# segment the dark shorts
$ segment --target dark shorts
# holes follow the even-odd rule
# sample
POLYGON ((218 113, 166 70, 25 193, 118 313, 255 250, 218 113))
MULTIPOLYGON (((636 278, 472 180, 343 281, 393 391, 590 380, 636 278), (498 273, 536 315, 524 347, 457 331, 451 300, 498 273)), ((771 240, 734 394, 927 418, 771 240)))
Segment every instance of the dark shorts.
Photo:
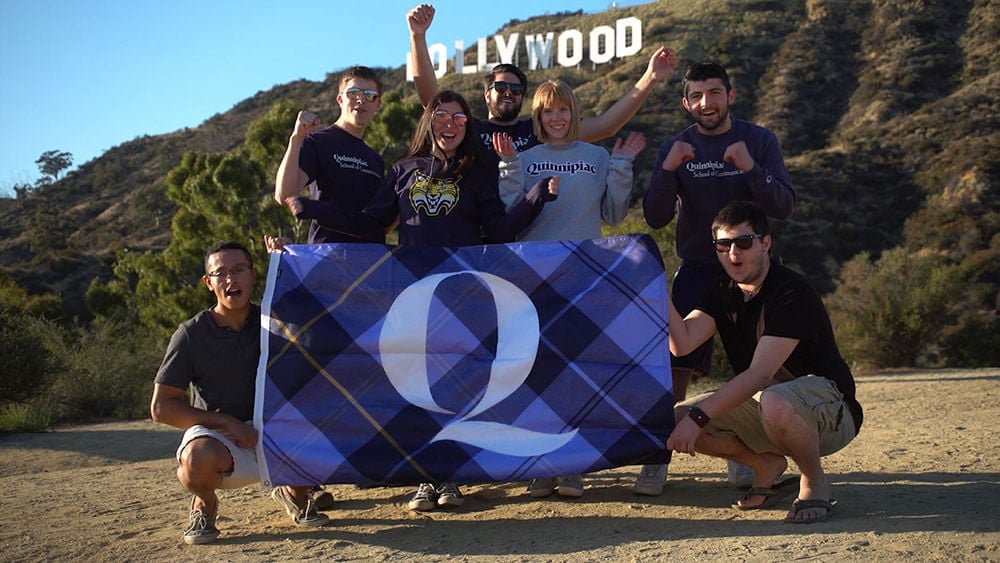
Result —
MULTIPOLYGON (((686 262, 682 262, 675 274, 670 297, 681 316, 685 316, 700 304, 707 289, 716 283, 726 273, 721 269, 712 269, 686 262)), ((683 368, 695 370, 707 375, 710 371, 713 342, 711 338, 689 354, 681 357, 676 357, 671 354, 671 366, 675 368, 683 368)))

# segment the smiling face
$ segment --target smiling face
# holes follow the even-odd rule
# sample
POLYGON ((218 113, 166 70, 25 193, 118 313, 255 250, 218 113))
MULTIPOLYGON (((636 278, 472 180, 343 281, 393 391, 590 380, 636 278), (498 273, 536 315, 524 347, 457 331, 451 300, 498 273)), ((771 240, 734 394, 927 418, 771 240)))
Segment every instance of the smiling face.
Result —
POLYGON ((694 81, 688 83, 685 97, 682 101, 682 105, 692 116, 698 125, 699 132, 706 135, 720 135, 728 131, 731 126, 729 107, 735 101, 736 89, 727 90, 722 80, 718 78, 710 78, 703 81, 694 81))
POLYGON ((234 249, 225 249, 211 254, 206 261, 206 274, 202 277, 204 284, 215 294, 217 301, 216 309, 220 314, 228 312, 240 312, 248 310, 253 287, 256 279, 256 271, 252 266, 250 260, 244 252, 234 249))
MULTIPOLYGON (((731 279, 742 286, 759 286, 765 279, 769 265, 768 253, 771 243, 771 235, 766 235, 762 238, 753 238, 751 247, 745 250, 741 249, 735 243, 730 245, 728 251, 717 252, 720 263, 731 279)), ((735 239, 740 236, 756 234, 752 226, 747 222, 735 227, 721 227, 715 230, 715 239, 735 239)))
POLYGON ((505 124, 516 120, 521 111, 524 97, 523 86, 519 78, 516 74, 508 72, 499 72, 494 75, 494 82, 500 82, 509 85, 518 85, 522 90, 518 93, 514 93, 510 87, 500 90, 489 87, 483 92, 490 119, 505 124))
POLYGON ((378 85, 375 81, 361 78, 350 78, 342 84, 341 90, 337 97, 337 102, 340 108, 341 114, 338 120, 338 125, 364 129, 369 123, 379 108, 381 103, 380 95, 371 101, 363 92, 372 91, 378 92, 378 85), (361 93, 353 94, 355 89, 360 89, 361 93), (352 94, 347 94, 350 89, 352 94))
POLYGON ((431 125, 435 148, 449 158, 453 157, 465 137, 466 131, 466 120, 460 117, 456 119, 456 114, 465 115, 461 104, 456 101, 442 103, 435 108, 435 115, 431 121, 431 125))
POLYGON ((557 145, 566 144, 571 142, 570 133, 570 127, 572 116, 572 110, 568 105, 557 100, 555 100, 553 104, 543 107, 540 112, 539 119, 546 136, 546 143, 557 145))

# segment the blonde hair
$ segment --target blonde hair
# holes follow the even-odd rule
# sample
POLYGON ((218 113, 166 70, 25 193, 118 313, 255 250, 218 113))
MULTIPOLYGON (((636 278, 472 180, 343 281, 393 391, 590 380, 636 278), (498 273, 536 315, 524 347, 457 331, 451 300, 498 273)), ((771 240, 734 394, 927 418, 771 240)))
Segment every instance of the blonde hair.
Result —
POLYGON ((541 113, 544 108, 564 104, 569 107, 571 114, 568 134, 566 140, 570 142, 579 139, 579 114, 577 100, 570 86, 561 80, 554 80, 550 79, 539 85, 534 94, 532 104, 532 111, 531 115, 536 137, 545 144, 549 139, 541 123, 541 113))

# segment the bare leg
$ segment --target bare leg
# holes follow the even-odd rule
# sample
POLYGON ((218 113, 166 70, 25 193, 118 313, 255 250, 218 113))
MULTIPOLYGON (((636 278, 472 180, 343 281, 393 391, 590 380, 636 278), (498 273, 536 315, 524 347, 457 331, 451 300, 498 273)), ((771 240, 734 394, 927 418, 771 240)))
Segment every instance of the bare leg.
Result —
MULTIPOLYGON (((829 500, 831 492, 830 484, 821 466, 819 447, 819 436, 817 430, 808 426, 791 405, 781 395, 765 391, 761 396, 761 412, 764 428, 772 443, 794 460, 801 472, 799 496, 800 500, 815 499, 829 500)), ((826 508, 812 508, 799 511, 796 517, 802 520, 811 520, 826 514, 826 508)))
POLYGON ((203 508, 206 512, 213 513, 217 510, 218 499, 215 492, 222 484, 222 474, 231 471, 233 467, 233 460, 225 446, 216 440, 211 438, 203 437, 192 440, 182 452, 180 458, 180 464, 177 469, 177 477, 181 484, 196 497, 193 508, 203 508))

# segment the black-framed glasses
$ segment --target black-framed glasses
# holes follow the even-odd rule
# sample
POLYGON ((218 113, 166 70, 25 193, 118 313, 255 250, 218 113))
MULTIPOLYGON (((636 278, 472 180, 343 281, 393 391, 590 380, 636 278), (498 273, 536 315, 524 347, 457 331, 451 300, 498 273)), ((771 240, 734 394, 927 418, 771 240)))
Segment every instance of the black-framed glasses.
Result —
POLYGON ((512 95, 523 95, 525 89, 523 84, 503 81, 494 81, 489 87, 500 93, 504 93, 509 91, 512 95))
POLYGON ((464 126, 468 121, 468 116, 462 112, 450 113, 443 109, 438 109, 433 112, 433 119, 441 124, 445 124, 450 119, 458 126, 464 126))
POLYGON ((729 239, 730 238, 717 239, 713 240, 717 252, 722 253, 729 252, 732 245, 735 244, 738 249, 747 250, 752 247, 754 239, 761 239, 766 235, 758 234, 750 234, 746 235, 743 235, 729 239))
POLYGON ((218 280, 227 277, 235 277, 249 272, 253 268, 249 265, 245 264, 240 264, 230 268, 220 268, 212 272, 206 273, 206 276, 218 280))
POLYGON ((364 89, 357 87, 350 87, 345 90, 344 94, 352 101, 356 100, 363 95, 365 102, 373 102, 379 99, 380 96, 376 89, 364 89))

